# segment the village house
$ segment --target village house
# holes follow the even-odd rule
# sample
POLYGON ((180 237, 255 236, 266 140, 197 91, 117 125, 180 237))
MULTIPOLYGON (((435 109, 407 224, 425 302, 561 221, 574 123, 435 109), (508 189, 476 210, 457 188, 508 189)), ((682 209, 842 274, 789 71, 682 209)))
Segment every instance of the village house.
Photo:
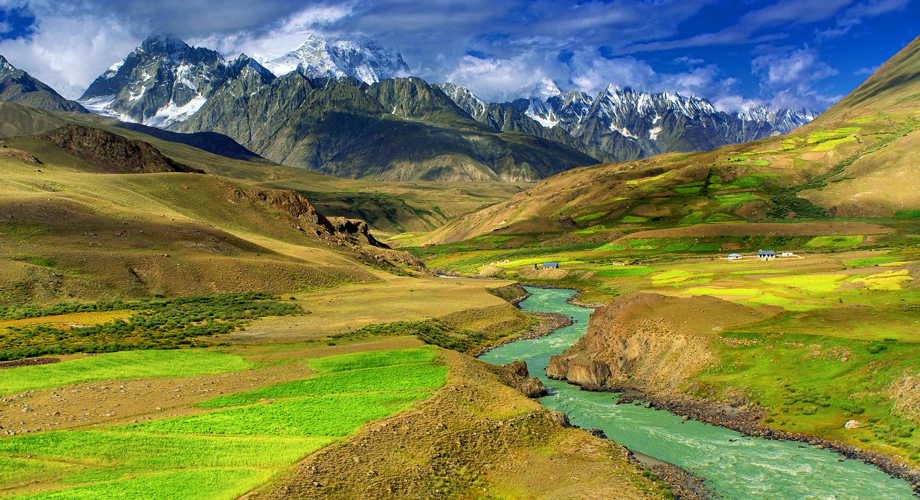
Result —
POLYGON ((743 257, 741 255, 736 253, 732 253, 731 255, 730 253, 727 257, 728 260, 739 260, 743 257))

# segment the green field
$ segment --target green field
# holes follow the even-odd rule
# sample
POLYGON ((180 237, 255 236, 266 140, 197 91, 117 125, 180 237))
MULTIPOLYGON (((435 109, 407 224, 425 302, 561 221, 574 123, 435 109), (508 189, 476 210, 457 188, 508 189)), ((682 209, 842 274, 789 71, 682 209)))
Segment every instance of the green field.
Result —
MULTIPOLYGON (((363 352, 310 359, 310 366, 316 370, 312 378, 283 382, 247 392, 222 396, 202 403, 201 408, 236 407, 183 417, 158 419, 91 430, 53 431, 0 439, 0 488, 35 482, 43 484, 49 491, 16 498, 158 498, 234 498, 266 481, 305 456, 356 431, 361 425, 410 407, 444 384, 447 370, 432 347, 405 350, 363 352)), ((50 365, 0 371, 0 376, 6 375, 5 388, 20 391, 29 386, 42 387, 106 378, 163 377, 189 376, 238 370, 253 366, 238 356, 205 351, 188 350, 115 353, 50 365)))
POLYGON ((47 388, 108 379, 122 380, 126 379, 168 377, 186 377, 245 370, 254 366, 239 356, 212 351, 192 350, 175 350, 173 351, 131 351, 92 356, 47 365, 24 367, 13 370, 0 370, 0 394, 11 394, 28 390, 47 388))

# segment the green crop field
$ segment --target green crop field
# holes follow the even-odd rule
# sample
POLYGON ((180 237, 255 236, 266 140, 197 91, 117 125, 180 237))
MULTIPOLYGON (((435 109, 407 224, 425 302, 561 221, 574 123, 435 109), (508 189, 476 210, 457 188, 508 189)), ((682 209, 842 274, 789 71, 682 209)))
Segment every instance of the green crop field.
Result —
POLYGON ((253 366, 239 356, 212 351, 194 350, 168 350, 166 351, 130 351, 98 355, 46 365, 24 367, 13 370, 0 370, 0 394, 10 394, 29 390, 69 385, 77 383, 111 379, 122 379, 168 377, 185 377, 245 370, 253 366))
POLYGON ((831 247, 837 247, 856 246, 862 244, 864 240, 863 235, 852 235, 848 236, 821 236, 813 238, 804 245, 808 248, 831 247))
MULTIPOLYGON (((0 488, 40 482, 49 491, 22 496, 16 498, 93 499, 97 498, 230 499, 255 488, 305 456, 352 433, 363 424, 408 408, 444 384, 447 370, 432 346, 412 349, 362 352, 309 359, 313 378, 278 383, 247 392, 226 395, 201 403, 202 408, 234 407, 189 416, 110 426, 91 430, 65 430, 8 437, 0 441, 0 488)), ((172 377, 241 370, 253 366, 239 356, 206 351, 188 350, 184 351, 145 351, 114 353, 48 365, 0 371, 7 390, 20 391, 28 387, 47 387, 103 378, 172 377)))
POLYGON ((199 434, 237 436, 258 435, 281 436, 326 436, 343 437, 351 433, 361 424, 410 407, 413 402, 429 397, 430 392, 412 392, 395 394, 352 394, 309 397, 218 411, 194 416, 160 420, 148 423, 125 426, 125 430, 164 434, 199 434))

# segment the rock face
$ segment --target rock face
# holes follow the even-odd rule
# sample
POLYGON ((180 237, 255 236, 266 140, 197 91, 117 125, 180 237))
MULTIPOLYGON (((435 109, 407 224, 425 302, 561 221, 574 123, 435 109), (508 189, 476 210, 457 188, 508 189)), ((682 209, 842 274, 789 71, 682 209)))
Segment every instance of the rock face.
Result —
POLYGON ((370 245, 381 248, 390 248, 389 246, 375 239, 370 233, 370 226, 366 221, 358 219, 350 219, 342 217, 329 217, 328 221, 335 232, 359 238, 364 242, 370 245))
POLYGON ((592 313, 587 334, 564 353, 551 357, 546 373, 552 379, 564 379, 593 390, 613 390, 631 388, 668 392, 675 390, 689 377, 716 360, 708 347, 710 341, 715 341, 711 328, 720 327, 724 328, 760 320, 765 316, 755 309, 710 297, 675 298, 656 294, 636 293, 618 299, 609 305, 592 313))
POLYGON ((164 156, 160 151, 148 143, 141 141, 131 141, 121 136, 99 129, 75 125, 70 125, 41 134, 32 137, 36 139, 52 143, 107 173, 128 173, 201 172, 164 156))
POLYGON ((525 361, 519 360, 500 366, 499 374, 504 382, 518 390, 526 396, 532 398, 544 397, 547 393, 546 388, 538 378, 534 377, 529 377, 528 369, 525 361))
POLYGON ((67 100, 50 87, 23 71, 12 66, 4 57, 0 56, 0 101, 11 102, 51 111, 89 113, 86 109, 78 103, 67 100))

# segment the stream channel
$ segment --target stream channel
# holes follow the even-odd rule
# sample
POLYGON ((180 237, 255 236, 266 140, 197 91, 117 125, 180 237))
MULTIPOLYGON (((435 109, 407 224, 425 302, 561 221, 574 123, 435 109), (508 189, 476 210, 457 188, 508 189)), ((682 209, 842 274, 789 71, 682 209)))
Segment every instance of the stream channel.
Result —
POLYGON ((495 349, 481 356, 481 360, 498 364, 519 360, 526 360, 531 376, 540 377, 550 394, 538 400, 545 406, 567 414, 572 424, 588 429, 602 429, 611 440, 632 450, 673 464, 704 478, 708 487, 721 499, 769 498, 774 499, 906 499, 915 498, 908 483, 891 477, 874 467, 855 460, 840 460, 840 455, 794 442, 776 441, 744 436, 734 431, 692 420, 683 422, 681 418, 668 412, 630 404, 615 405, 615 394, 584 391, 563 381, 549 380, 544 373, 550 356, 562 352, 586 332, 591 310, 565 303, 575 292, 571 290, 526 288, 533 295, 520 304, 522 310, 560 313, 572 318, 577 322, 546 337, 518 341, 495 349))

